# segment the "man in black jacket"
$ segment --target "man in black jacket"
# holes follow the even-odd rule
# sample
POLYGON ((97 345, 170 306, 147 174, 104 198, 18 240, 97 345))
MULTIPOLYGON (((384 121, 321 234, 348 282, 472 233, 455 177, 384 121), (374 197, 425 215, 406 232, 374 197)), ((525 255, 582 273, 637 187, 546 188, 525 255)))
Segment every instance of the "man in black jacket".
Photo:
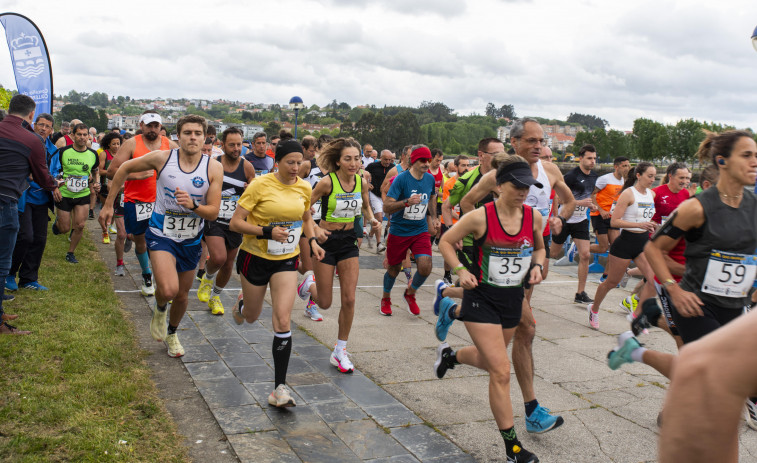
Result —
MULTIPOLYGON (((7 116, 0 122, 0 164, 3 168, 0 172, 0 276, 4 284, 10 269, 12 255, 19 227, 18 214, 18 202, 22 193, 28 186, 28 178, 31 173, 33 179, 45 190, 52 191, 57 202, 61 199, 57 181, 49 175, 46 161, 45 148, 39 136, 32 131, 31 124, 33 120, 36 104, 33 99, 26 95, 18 94, 11 99, 7 116)), ((5 314, 2 307, 2 298, 0 298, 0 334, 29 334, 29 332, 19 330, 6 322, 17 318, 17 315, 5 314)), ((5 284, 0 290, 0 296, 4 296, 5 284)))

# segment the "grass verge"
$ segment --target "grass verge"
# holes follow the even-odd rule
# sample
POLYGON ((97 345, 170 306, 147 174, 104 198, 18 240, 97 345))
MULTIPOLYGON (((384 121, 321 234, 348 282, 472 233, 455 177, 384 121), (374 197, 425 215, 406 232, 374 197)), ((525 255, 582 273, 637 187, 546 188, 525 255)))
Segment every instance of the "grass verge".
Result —
POLYGON ((63 260, 69 244, 65 235, 54 236, 50 233, 40 272, 40 282, 51 289, 47 293, 21 289, 14 293, 16 300, 3 305, 6 312, 19 314, 19 319, 11 323, 21 329, 33 331, 29 336, 0 336, 0 359, 2 366, 0 377, 0 461, 171 461, 188 462, 187 452, 173 422, 159 399, 144 358, 145 352, 138 347, 131 323, 125 318, 109 277, 109 271, 98 255, 92 242, 86 236, 75 251, 80 264, 70 264, 63 260))

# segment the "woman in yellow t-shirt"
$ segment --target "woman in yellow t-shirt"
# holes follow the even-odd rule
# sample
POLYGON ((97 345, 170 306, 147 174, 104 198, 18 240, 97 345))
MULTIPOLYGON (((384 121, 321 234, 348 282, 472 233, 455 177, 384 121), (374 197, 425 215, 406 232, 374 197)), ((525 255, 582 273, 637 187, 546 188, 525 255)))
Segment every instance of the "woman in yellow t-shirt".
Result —
POLYGON ((244 235, 237 261, 237 271, 241 275, 242 291, 232 313, 236 324, 255 322, 261 314, 266 288, 270 287, 273 310, 272 320, 274 329, 273 356, 275 375, 275 389, 269 396, 268 401, 271 406, 288 407, 296 405, 285 383, 292 342, 290 327, 291 313, 297 289, 297 268, 299 261, 299 241, 301 236, 308 237, 313 255, 320 261, 325 253, 316 241, 314 222, 310 213, 311 185, 297 175, 303 160, 303 148, 296 140, 287 140, 278 144, 275 157, 279 167, 277 172, 259 177, 249 185, 238 201, 238 206, 230 222, 230 230, 244 235))

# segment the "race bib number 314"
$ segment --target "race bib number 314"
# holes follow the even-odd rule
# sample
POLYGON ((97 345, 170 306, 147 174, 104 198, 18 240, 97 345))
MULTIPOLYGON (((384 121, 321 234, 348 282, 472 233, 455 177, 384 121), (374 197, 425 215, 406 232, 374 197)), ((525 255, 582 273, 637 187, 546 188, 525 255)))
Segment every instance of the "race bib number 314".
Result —
POLYGON ((713 249, 708 262, 704 280, 701 289, 703 293, 726 297, 739 298, 747 296, 757 276, 757 256, 725 252, 713 249))
POLYGON ((203 223, 201 218, 192 213, 167 210, 164 215, 163 230, 163 234, 167 237, 175 239, 190 239, 196 237, 200 232, 200 228, 203 223))

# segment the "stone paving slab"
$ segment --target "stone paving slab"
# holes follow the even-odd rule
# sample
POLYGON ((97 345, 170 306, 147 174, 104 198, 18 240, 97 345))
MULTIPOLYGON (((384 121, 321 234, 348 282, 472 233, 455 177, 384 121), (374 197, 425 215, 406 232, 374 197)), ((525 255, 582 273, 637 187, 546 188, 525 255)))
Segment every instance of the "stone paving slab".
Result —
MULTIPOLYGON (((487 401, 488 377, 485 372, 461 365, 438 381, 432 371, 438 342, 433 333, 433 280, 442 277, 439 264, 416 296, 422 312, 418 318, 408 313, 401 293, 406 283, 401 273, 392 293, 394 316, 382 317, 378 311, 381 295, 383 257, 362 248, 355 319, 348 347, 357 369, 353 375, 340 374, 328 361, 337 333, 338 295, 333 309, 323 310, 324 322, 314 322, 302 316, 304 304, 297 299, 292 314, 293 352, 287 379, 298 407, 282 410, 267 406, 267 397, 273 388, 271 312, 268 293, 259 322, 237 326, 228 312, 235 302, 239 281, 235 274, 221 297, 228 314, 214 317, 190 292, 190 305, 178 333, 187 352, 181 361, 163 359, 168 363, 181 365, 203 399, 214 426, 221 430, 239 461, 270 462, 330 461, 428 462, 503 461, 504 450, 487 401)), ((625 312, 618 304, 634 285, 611 291, 601 309, 600 330, 589 329, 585 306, 573 303, 576 266, 552 267, 547 282, 538 286, 532 301, 537 328, 534 344, 535 388, 540 402, 566 418, 563 427, 540 436, 525 432, 521 392, 514 374, 511 378, 511 393, 517 433, 524 445, 545 461, 582 462, 621 462, 656 461, 657 418, 668 382, 662 375, 643 365, 627 365, 615 372, 606 367, 606 354, 615 344, 615 335, 628 329, 625 312)), ((740 461, 753 461, 757 452, 757 433, 742 426, 739 437, 741 448, 740 461)), ((642 338, 643 343, 666 352, 676 352, 672 340, 657 329, 642 338)), ((462 323, 453 324, 447 341, 455 348, 472 343, 462 323)), ((139 281, 139 268, 133 255, 127 256, 127 268, 133 277, 130 285, 118 284, 122 291, 134 291, 139 281)), ((130 304, 141 304, 148 313, 152 300, 124 292, 130 304)), ((182 424, 181 396, 168 407, 182 424)), ((591 275, 586 292, 592 297, 597 285, 591 275)), ((149 338, 148 325, 144 324, 138 336, 149 338)), ((435 251, 435 264, 442 262, 435 251)), ((340 283, 335 277, 335 294, 340 283)))

